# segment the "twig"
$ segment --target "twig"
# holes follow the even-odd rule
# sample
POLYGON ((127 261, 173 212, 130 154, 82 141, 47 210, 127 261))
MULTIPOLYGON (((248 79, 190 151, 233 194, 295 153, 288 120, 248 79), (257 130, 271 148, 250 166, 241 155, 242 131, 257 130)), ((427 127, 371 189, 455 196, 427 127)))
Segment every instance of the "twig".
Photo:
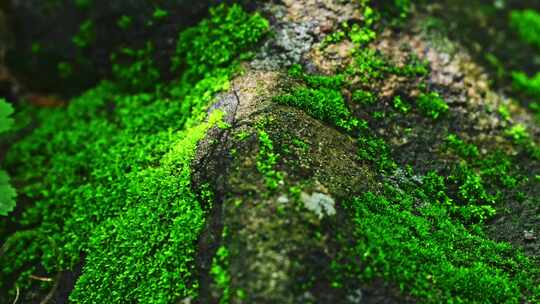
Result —
POLYGON ((42 281, 45 282, 52 282, 53 280, 52 278, 36 276, 34 275, 30 275, 29 278, 36 280, 42 281))
POLYGON ((49 292, 46 296, 40 303, 41 304, 46 304, 51 300, 59 285, 59 282, 61 274, 59 272, 55 278, 55 282, 53 286, 49 292))
POLYGON ((13 302, 13 304, 16 304, 18 301, 20 294, 20 290, 18 286, 16 286, 16 296, 13 302))

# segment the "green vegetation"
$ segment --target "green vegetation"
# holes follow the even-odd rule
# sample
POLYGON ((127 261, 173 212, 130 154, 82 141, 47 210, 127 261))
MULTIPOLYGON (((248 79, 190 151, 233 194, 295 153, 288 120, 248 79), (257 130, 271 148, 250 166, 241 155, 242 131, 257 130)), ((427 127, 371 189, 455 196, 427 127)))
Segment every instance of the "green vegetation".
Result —
POLYGON ((149 41, 144 49, 135 50, 128 48, 123 48, 117 53, 111 54, 111 61, 113 62, 112 69, 115 82, 118 86, 124 90, 133 92, 153 90, 160 79, 160 72, 155 66, 152 59, 154 49, 151 43, 149 41), (129 62, 121 64, 117 62, 121 60, 129 62))
MULTIPOLYGON (((229 80, 241 70, 239 61, 251 57, 250 49, 268 32, 269 23, 258 14, 248 14, 237 5, 229 7, 223 5, 210 9, 210 17, 179 34, 172 64, 176 78, 167 84, 152 59, 155 51, 150 41, 140 49, 122 48, 112 55, 112 77, 71 101, 64 109, 35 109, 39 126, 13 145, 5 160, 15 185, 20 185, 19 195, 29 202, 16 218, 6 218, 6 226, 16 226, 18 231, 9 235, 1 225, 0 289, 9 290, 11 299, 20 291, 42 293, 51 288, 53 283, 32 280, 34 274, 54 276, 82 264, 83 269, 69 300, 74 303, 170 303, 197 300, 199 285, 196 265, 198 241, 214 202, 212 190, 207 184, 197 188, 192 183, 191 165, 198 143, 212 127, 226 128, 221 111, 209 113, 208 106, 216 94, 230 88, 229 80)), ((423 303, 540 303, 540 271, 536 260, 510 244, 491 240, 484 232, 484 225, 505 207, 506 202, 524 202, 523 188, 532 186, 517 164, 518 157, 499 151, 486 151, 454 134, 447 135, 438 149, 429 150, 445 156, 445 162, 436 164, 422 176, 408 166, 396 163, 391 146, 375 133, 395 117, 397 130, 412 130, 410 117, 419 118, 413 106, 430 119, 420 119, 421 126, 443 122, 451 108, 437 92, 428 92, 422 78, 429 74, 429 65, 411 54, 405 64, 397 65, 366 45, 376 38, 379 17, 392 16, 391 23, 401 21, 411 12, 411 0, 373 1, 375 10, 362 0, 363 18, 357 23, 343 23, 337 32, 327 36, 322 45, 349 39, 355 46, 350 65, 333 75, 307 74, 299 64, 290 66, 282 94, 272 100, 280 105, 294 107, 357 140, 357 161, 366 161, 376 182, 365 185, 371 190, 339 202, 352 235, 347 235, 346 247, 333 256, 332 270, 336 272, 334 287, 343 287, 350 276, 368 283, 380 278, 423 303), (408 83, 389 94, 380 89, 391 75, 408 83), (418 89, 422 92, 414 102, 412 96, 418 89)), ((309 154, 311 145, 290 133, 286 144, 275 143, 262 123, 255 134, 243 131, 233 134, 238 141, 257 135, 256 169, 264 180, 268 195, 282 189, 299 204, 305 180, 293 185, 285 184, 278 151, 288 153, 290 147, 309 154)), ((225 227, 209 273, 221 292, 220 303, 228 303, 231 298, 246 299, 245 290, 230 288, 235 274, 230 272, 231 257, 225 227)), ((520 124, 507 128, 505 135, 521 149, 540 160, 540 149, 525 126, 520 124)), ((15 206, 15 194, 7 174, 0 170, 0 215, 7 215, 15 206)), ((525 73, 514 73, 514 86, 531 97, 540 96, 538 74, 531 79, 525 73)), ((87 48, 95 38, 92 21, 86 21, 72 41, 80 48, 87 48)), ((0 133, 12 128, 12 108, 0 99, 0 133)), ((532 28, 530 17, 512 16, 512 21, 526 41, 537 43, 522 23, 532 28)), ((131 17, 121 16, 116 23, 122 29, 132 26, 131 17)), ((59 74, 69 77, 72 67, 62 63, 57 66, 59 74)), ((156 7, 153 17, 157 21, 169 16, 167 12, 156 7)), ((509 121, 510 111, 502 106, 498 113, 509 121)), ((310 223, 320 241, 327 236, 310 223)), ((283 204, 276 209, 277 215, 287 215, 283 204)), ((540 176, 534 172, 531 179, 538 181, 540 176)), ((234 203, 238 207, 243 201, 237 198, 234 203)))
POLYGON ((448 112, 449 108, 445 101, 441 98, 439 94, 435 92, 428 93, 421 93, 417 100, 417 104, 423 114, 434 119, 436 119, 448 112))
POLYGON ((60 62, 57 66, 58 72, 60 77, 65 79, 70 77, 73 73, 73 68, 71 64, 67 62, 60 62))
POLYGON ((259 139, 259 152, 257 158, 257 169, 264 177, 266 185, 269 190, 276 190, 283 178, 282 173, 276 170, 276 166, 278 161, 279 155, 274 152, 274 148, 273 143, 267 132, 261 129, 258 133, 259 139))
POLYGON ((14 119, 10 117, 14 112, 13 106, 4 100, 4 99, 0 98, 0 133, 3 133, 8 131, 13 127, 14 123, 14 119))
POLYGON ((391 18, 391 21, 394 25, 400 21, 402 21, 407 18, 411 10, 412 1, 408 0, 390 0, 386 1, 382 1, 379 4, 378 1, 373 1, 375 5, 379 6, 381 12, 391 18))
POLYGON ((427 75, 429 71, 428 64, 419 60, 414 56, 409 57, 407 64, 401 66, 397 66, 393 64, 377 51, 369 48, 355 48, 353 55, 354 62, 345 71, 347 75, 358 77, 360 83, 365 84, 369 84, 370 82, 384 79, 387 75, 396 75, 410 78, 413 77, 421 77, 427 75))
POLYGON ((117 21, 117 26, 122 29, 125 30, 131 27, 133 21, 131 17, 126 15, 122 15, 117 21))
POLYGON ((390 149, 385 142, 381 139, 374 136, 368 136, 362 136, 358 139, 359 147, 358 154, 361 159, 367 160, 371 162, 382 172, 390 173, 398 167, 392 159, 390 149))
POLYGON ((310 145, 301 139, 299 138, 293 138, 292 140, 292 144, 301 150, 301 151, 306 152, 309 150, 310 146, 310 145))
POLYGON ((497 110, 498 110, 498 112, 504 120, 509 121, 511 117, 511 114, 507 106, 505 105, 500 105, 497 110))
POLYGON ((368 91, 362 90, 363 89, 358 89, 353 92, 352 97, 352 101, 365 105, 374 105, 376 101, 376 98, 374 94, 368 91))
POLYGON ((269 30, 269 24, 267 20, 263 18, 258 14, 250 15, 243 11, 240 6, 234 5, 224 14, 224 7, 220 6, 210 9, 210 13, 212 18, 204 20, 198 26, 190 28, 184 31, 180 37, 177 44, 177 54, 173 59, 173 66, 175 70, 185 70, 183 74, 183 78, 200 78, 213 71, 219 71, 219 68, 227 67, 230 63, 238 54, 242 54, 243 58, 247 57, 245 52, 257 42, 269 30))
POLYGON ((513 84, 514 88, 518 91, 522 92, 536 100, 540 100, 540 72, 536 74, 530 79, 525 73, 521 72, 512 72, 513 84))
POLYGON ((478 148, 474 145, 466 143, 456 135, 454 134, 449 134, 446 139, 447 142, 450 149, 451 149, 461 157, 465 159, 469 159, 478 157, 479 153, 478 148))
POLYGON ((150 168, 138 173, 138 179, 133 181, 126 198, 138 203, 128 208, 121 216, 107 219, 93 232, 90 238, 84 271, 70 297, 74 303, 94 302, 99 303, 122 303, 126 301, 134 301, 148 303, 171 303, 177 299, 197 295, 197 284, 192 276, 198 236, 205 223, 205 216, 198 198, 191 188, 191 177, 190 166, 198 141, 205 136, 207 129, 221 120, 220 112, 215 112, 209 122, 190 128, 179 134, 171 149, 160 160, 160 168, 150 168), (94 286, 114 286, 114 294, 108 290, 96 290, 94 286), (112 255, 115 263, 110 263, 112 255))
POLYGON ((461 224, 452 219, 447 205, 439 202, 441 193, 432 200, 429 185, 427 190, 406 184, 398 188, 388 186, 383 193, 378 194, 369 192, 352 200, 349 205, 355 223, 356 243, 354 249, 363 266, 357 275, 368 281, 376 277, 380 277, 397 283, 400 289, 427 303, 518 303, 523 300, 522 295, 528 295, 529 302, 535 302, 540 291, 536 283, 540 274, 534 262, 508 244, 495 242, 487 239, 483 234, 470 231, 461 224), (421 207, 416 207, 419 200, 421 207))
POLYGON ((0 216, 6 216, 15 208, 16 204, 16 197, 17 193, 10 183, 10 179, 6 171, 0 170, 0 216))
POLYGON ((452 173, 448 178, 448 181, 457 187, 457 194, 458 202, 462 205, 456 208, 455 213, 461 218, 464 223, 478 222, 482 222, 496 214, 496 211, 493 206, 495 204, 496 198, 488 193, 484 182, 481 176, 465 163, 462 162, 455 166, 452 173))
POLYGON ((0 286, 14 297, 16 287, 22 291, 48 289, 51 283, 32 280, 30 276, 41 269, 51 275, 74 267, 85 256, 83 271, 70 298, 73 303, 170 303, 182 298, 198 296, 198 281, 194 275, 197 240, 205 221, 206 213, 202 206, 210 206, 208 189, 192 189, 190 166, 197 143, 210 127, 221 122, 221 112, 215 111, 206 122, 206 108, 216 93, 229 88, 229 80, 239 69, 238 60, 267 32, 268 22, 258 15, 249 15, 238 6, 227 7, 222 5, 211 10, 210 18, 180 34, 175 61, 183 63, 177 66, 181 78, 169 84, 160 82, 149 57, 152 51, 151 45, 139 51, 125 50, 124 55, 131 57, 131 62, 114 65, 115 83, 104 82, 69 103, 66 109, 41 109, 36 112, 41 126, 12 146, 7 156, 7 164, 22 195, 35 204, 27 207, 18 221, 19 232, 4 237, 0 262, 4 266, 0 273, 0 286))
MULTIPOLYGON (((11 186, 10 181, 8 174, 4 170, 0 170, 0 216, 5 216, 15 208, 16 202, 16 193, 15 189, 11 186)), ((4 133, 12 129, 14 122, 13 118, 10 117, 14 111, 13 107, 3 99, 0 99, 0 134, 4 133)))
POLYGON ((351 131, 360 124, 358 121, 351 118, 351 114, 341 94, 338 90, 323 87, 318 89, 312 88, 296 88, 289 94, 280 96, 274 99, 278 103, 286 105, 298 107, 304 109, 309 114, 316 118, 344 129, 351 131))
MULTIPOLYGON (((515 10, 510 12, 510 24, 514 31, 518 34, 522 41, 540 49, 540 14, 536 11, 528 9, 529 10, 515 10)), ((538 121, 540 121, 540 108, 539 104, 540 100, 540 71, 530 77, 527 73, 519 71, 514 71, 511 75, 513 88, 516 91, 524 94, 527 99, 527 103, 529 107, 535 114, 538 121)))
POLYGON ((519 35, 522 40, 540 49, 540 14, 534 10, 528 9, 526 10, 520 10, 522 11, 515 10, 510 13, 510 24, 519 35))
POLYGON ((351 40, 354 44, 364 45, 374 40, 376 36, 376 34, 371 28, 367 27, 362 27, 356 23, 351 25, 345 22, 344 21, 341 25, 340 29, 326 36, 323 41, 321 45, 323 49, 329 45, 341 42, 347 38, 351 40))
POLYGON ((536 143, 534 141, 528 131, 526 127, 522 124, 517 124, 506 130, 506 135, 510 137, 514 143, 530 154, 534 159, 540 159, 540 146, 536 143))
POLYGON ((518 197, 512 197, 512 193, 525 179, 518 172, 509 156, 500 151, 496 151, 489 154, 481 156, 478 149, 475 145, 467 143, 453 134, 447 136, 447 148, 462 159, 454 166, 451 173, 447 178, 447 183, 457 189, 457 193, 456 200, 467 206, 458 208, 457 212, 465 222, 470 222, 483 221, 493 216, 496 213, 495 206, 506 199, 511 199, 518 200, 518 197))
POLYGON ((274 101, 280 104, 297 107, 302 109, 315 118, 348 131, 354 131, 363 126, 363 122, 353 117, 340 91, 344 83, 343 76, 339 75, 335 76, 309 75, 305 74, 300 66, 294 64, 289 71, 290 76, 304 81, 307 87, 302 86, 291 88, 288 93, 274 97, 274 101))
POLYGON ((167 17, 170 14, 167 11, 162 9, 158 7, 156 7, 152 15, 154 19, 159 20, 160 20, 167 17))
POLYGON ((85 9, 91 6, 93 2, 93 0, 75 0, 75 5, 80 9, 85 9))
POLYGON ((92 20, 87 20, 80 25, 78 33, 73 37, 72 42, 78 47, 82 49, 85 48, 89 47, 91 45, 95 38, 95 31, 94 24, 92 20))
POLYGON ((401 96, 395 96, 393 100, 393 107, 398 111, 404 114, 406 114, 411 110, 411 106, 402 99, 401 96))
POLYGON ((217 251, 213 259, 212 266, 210 272, 213 277, 216 284, 218 288, 222 291, 222 295, 219 302, 221 304, 225 304, 229 303, 230 295, 230 275, 228 271, 229 262, 228 260, 229 256, 229 252, 226 246, 220 246, 217 251))

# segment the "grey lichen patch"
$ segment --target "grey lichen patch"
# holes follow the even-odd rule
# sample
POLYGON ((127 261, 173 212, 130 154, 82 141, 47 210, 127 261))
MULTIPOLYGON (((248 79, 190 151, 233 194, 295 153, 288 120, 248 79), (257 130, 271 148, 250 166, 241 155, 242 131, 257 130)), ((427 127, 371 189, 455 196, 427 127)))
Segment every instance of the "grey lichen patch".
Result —
POLYGON ((313 212, 321 219, 325 216, 332 216, 336 214, 335 204, 335 200, 330 196, 326 194, 318 192, 315 192, 311 194, 305 192, 301 192, 301 199, 304 204, 304 207, 313 212))
POLYGON ((275 35, 265 43, 261 50, 256 56, 255 60, 251 62, 251 66, 258 69, 275 70, 301 62, 302 58, 311 48, 314 42, 314 31, 317 27, 316 23, 309 21, 300 23, 284 22, 274 25, 275 35))
MULTIPOLYGON (((298 63, 305 62, 309 63, 309 53, 316 49, 315 44, 321 41, 324 36, 332 31, 337 24, 351 20, 357 20, 362 18, 357 5, 353 1, 340 3, 330 0, 317 1, 313 0, 300 1, 292 0, 286 0, 279 4, 266 3, 263 10, 274 16, 275 21, 272 25, 273 36, 267 40, 251 63, 252 67, 257 69, 276 70, 298 63)), ((337 55, 343 55, 343 49, 336 49, 337 55)))

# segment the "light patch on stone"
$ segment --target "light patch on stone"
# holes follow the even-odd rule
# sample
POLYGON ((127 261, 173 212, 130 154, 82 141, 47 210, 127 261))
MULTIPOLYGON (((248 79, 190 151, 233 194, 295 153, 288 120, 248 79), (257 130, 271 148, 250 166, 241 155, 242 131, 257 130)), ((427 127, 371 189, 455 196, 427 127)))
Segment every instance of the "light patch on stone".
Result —
POLYGON ((301 199, 307 209, 315 213, 319 218, 323 218, 326 215, 331 216, 336 214, 335 205, 335 200, 330 196, 322 193, 316 192, 310 195, 302 191, 301 195, 301 199))
POLYGON ((286 195, 282 195, 278 197, 277 202, 283 204, 284 204, 289 202, 289 198, 286 195))

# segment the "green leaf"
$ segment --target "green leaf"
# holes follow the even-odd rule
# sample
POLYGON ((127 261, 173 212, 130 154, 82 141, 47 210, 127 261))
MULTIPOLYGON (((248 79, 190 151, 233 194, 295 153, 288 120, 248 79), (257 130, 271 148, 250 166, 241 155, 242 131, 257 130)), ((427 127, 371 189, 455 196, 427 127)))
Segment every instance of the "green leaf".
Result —
POLYGON ((16 203, 15 200, 16 194, 15 189, 11 186, 9 182, 9 178, 8 174, 4 171, 0 169, 0 215, 5 216, 14 209, 16 203))
POLYGON ((14 111, 13 107, 3 99, 0 98, 0 133, 2 133, 8 131, 12 127, 14 123, 13 119, 9 117, 14 111))

